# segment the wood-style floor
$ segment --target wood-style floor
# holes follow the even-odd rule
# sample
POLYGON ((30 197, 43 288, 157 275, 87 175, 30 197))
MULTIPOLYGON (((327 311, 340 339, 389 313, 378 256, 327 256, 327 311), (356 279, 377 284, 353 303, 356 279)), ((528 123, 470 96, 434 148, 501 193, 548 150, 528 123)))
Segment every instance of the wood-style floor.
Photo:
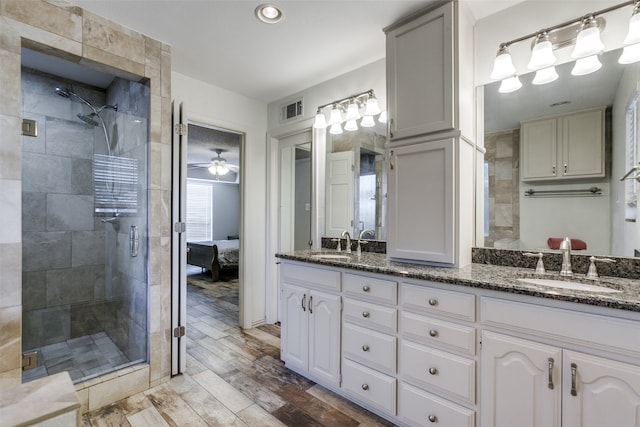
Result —
POLYGON ((187 372, 157 387, 135 395, 99 410, 85 414, 82 419, 83 426, 153 426, 261 426, 391 426, 392 424, 285 368, 279 357, 279 326, 266 325, 250 330, 241 330, 238 325, 238 283, 236 279, 213 283, 197 269, 188 277, 188 317, 187 372))

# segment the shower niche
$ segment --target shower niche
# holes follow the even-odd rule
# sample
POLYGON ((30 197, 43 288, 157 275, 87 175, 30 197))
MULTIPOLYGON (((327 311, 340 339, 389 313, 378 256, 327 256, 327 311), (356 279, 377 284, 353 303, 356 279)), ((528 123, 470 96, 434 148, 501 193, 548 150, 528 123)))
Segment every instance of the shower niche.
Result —
POLYGON ((146 84, 112 76, 35 52, 24 50, 21 77, 23 119, 35 121, 37 129, 36 136, 22 135, 22 285, 23 315, 22 338, 23 353, 37 353, 35 368, 23 371, 23 382, 67 370, 76 383, 148 360, 148 237, 149 89, 146 84))

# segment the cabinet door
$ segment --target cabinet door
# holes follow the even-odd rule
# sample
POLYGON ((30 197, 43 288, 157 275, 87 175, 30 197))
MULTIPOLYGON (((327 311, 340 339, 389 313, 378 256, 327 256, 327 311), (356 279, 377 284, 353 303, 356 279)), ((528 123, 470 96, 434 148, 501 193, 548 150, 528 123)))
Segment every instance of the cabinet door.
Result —
POLYGON ((569 351, 565 351, 563 365, 563 427, 601 427, 605 426, 626 427, 640 427, 640 367, 597 357, 569 351))
POLYGON ((283 283, 281 287, 281 305, 282 309, 281 318, 281 357, 288 367, 293 369, 304 370, 308 369, 308 311, 309 292, 303 288, 289 284, 283 283))
POLYGON ((387 32, 387 62, 388 108, 390 120, 390 138, 394 140, 446 130, 454 128, 453 95, 453 1, 408 23, 387 32))
POLYGON ((562 151, 563 161, 561 174, 565 177, 604 177, 604 129, 603 125, 604 117, 604 110, 592 110, 562 117, 562 151))
POLYGON ((322 383, 339 386, 340 368, 340 324, 341 320, 340 311, 340 296, 311 290, 311 295, 308 303, 309 321, 309 372, 315 377, 323 380, 322 383))
POLYGON ((561 358, 561 349, 508 336, 484 331, 482 335, 481 364, 481 426, 486 427, 549 427, 560 426, 561 416, 561 384, 560 380, 561 358))
POLYGON ((407 259, 450 264, 455 263, 454 248, 454 174, 455 170, 454 159, 454 139, 443 140, 389 149, 388 204, 388 255, 393 258, 407 259))
POLYGON ((520 156, 522 167, 522 180, 530 180, 555 178, 558 172, 557 155, 557 118, 549 118, 523 123, 521 128, 522 138, 522 148, 520 156))

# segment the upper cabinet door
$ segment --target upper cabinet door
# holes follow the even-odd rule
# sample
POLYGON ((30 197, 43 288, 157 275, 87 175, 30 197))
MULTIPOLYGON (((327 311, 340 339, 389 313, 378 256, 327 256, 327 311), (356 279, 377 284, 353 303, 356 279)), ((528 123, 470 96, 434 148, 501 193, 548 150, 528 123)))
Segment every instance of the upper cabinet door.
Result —
POLYGON ((549 118, 523 123, 521 130, 522 138, 522 154, 521 152, 522 176, 523 179, 530 179, 555 178, 557 175, 557 122, 556 118, 549 118))
POLYGON ((446 4, 406 24, 393 28, 387 32, 387 91, 390 139, 395 140, 453 129, 454 125, 454 85, 453 72, 454 68, 453 21, 453 1, 446 4))
POLYGON ((598 109, 579 113, 562 117, 563 147, 563 156, 562 174, 566 177, 596 177, 605 175, 604 160, 604 109, 598 109))

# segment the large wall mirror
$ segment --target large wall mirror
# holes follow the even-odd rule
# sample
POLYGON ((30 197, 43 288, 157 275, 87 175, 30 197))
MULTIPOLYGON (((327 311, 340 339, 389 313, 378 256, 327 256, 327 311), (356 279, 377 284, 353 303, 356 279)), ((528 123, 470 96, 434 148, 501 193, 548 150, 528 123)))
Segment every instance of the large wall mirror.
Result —
MULTIPOLYGON (((574 62, 557 66, 558 80, 545 85, 532 85, 533 73, 521 76, 522 89, 511 93, 498 93, 499 82, 484 86, 485 171, 484 198, 484 239, 478 246, 523 250, 546 251, 553 249, 553 239, 567 236, 585 242, 586 249, 575 253, 633 257, 640 254, 640 221, 636 218, 638 182, 632 175, 626 180, 619 180, 630 168, 638 164, 638 92, 640 88, 640 64, 619 65, 617 61, 621 53, 618 49, 601 55, 602 68, 591 74, 580 76, 570 75, 574 62), (521 151, 522 143, 521 124, 534 119, 560 117, 604 106, 605 176, 598 178, 533 180, 522 180, 522 166, 533 157, 525 158, 527 152, 521 151), (598 188, 598 195, 586 190, 598 188)), ((559 145, 567 131, 558 120, 557 136, 559 145)))
POLYGON ((386 172, 384 157, 384 149, 386 138, 386 126, 377 122, 374 127, 360 127, 355 131, 346 131, 337 135, 326 132, 325 183, 325 218, 324 237, 338 237, 347 230, 354 239, 360 236, 364 239, 377 240, 385 240, 386 172))

